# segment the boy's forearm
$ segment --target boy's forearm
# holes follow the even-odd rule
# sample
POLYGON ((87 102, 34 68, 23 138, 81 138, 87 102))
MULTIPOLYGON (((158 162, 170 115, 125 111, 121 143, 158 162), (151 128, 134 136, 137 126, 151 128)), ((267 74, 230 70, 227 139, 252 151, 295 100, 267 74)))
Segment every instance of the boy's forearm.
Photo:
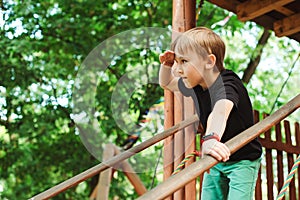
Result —
POLYGON ((217 134, 220 138, 222 137, 226 127, 228 118, 232 109, 233 105, 233 104, 231 101, 227 100, 224 99, 217 102, 213 110, 208 119, 207 123, 207 127, 206 134, 209 134, 213 132, 217 134))
POLYGON ((161 64, 159 72, 159 82, 160 86, 164 88, 169 84, 172 79, 172 67, 171 67, 161 64))
POLYGON ((224 132, 226 127, 226 121, 225 116, 217 113, 211 113, 211 114, 208 119, 207 124, 206 135, 212 133, 218 134, 219 138, 222 138, 224 132), (214 124, 212 123, 215 122, 214 124))

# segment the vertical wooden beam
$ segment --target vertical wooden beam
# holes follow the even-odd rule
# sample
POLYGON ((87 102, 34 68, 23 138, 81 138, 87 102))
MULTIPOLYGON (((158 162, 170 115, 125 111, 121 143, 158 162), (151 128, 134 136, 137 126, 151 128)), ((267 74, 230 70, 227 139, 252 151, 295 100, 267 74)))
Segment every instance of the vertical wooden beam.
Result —
MULTIPOLYGON (((261 171, 262 167, 260 166, 258 174, 258 176, 255 189, 255 200, 262 200, 262 189, 261 185, 262 181, 261 176, 261 171)), ((254 122, 255 124, 258 123, 260 118, 259 117, 259 112, 255 110, 253 112, 254 122)))
MULTIPOLYGON (((171 175, 170 170, 174 170, 183 159, 185 154, 186 146, 187 142, 189 144, 188 147, 187 153, 189 153, 195 149, 195 144, 191 144, 194 138, 192 134, 194 130, 192 126, 184 130, 178 132, 171 138, 166 139, 164 145, 164 178, 165 180, 171 175), (171 163, 170 158, 172 157, 174 165, 172 168, 170 164, 171 163), (185 138, 185 133, 188 133, 185 138), (174 139, 173 144, 172 139, 174 139)), ((185 31, 191 28, 195 27, 196 5, 196 0, 173 0, 173 19, 172 24, 173 28, 172 39, 174 40, 176 37, 176 33, 185 31)), ((186 103, 183 99, 183 95, 177 92, 173 96, 173 101, 170 99, 172 98, 170 94, 166 95, 165 91, 165 102, 168 106, 171 100, 174 104, 173 111, 173 122, 171 118, 171 111, 168 115, 169 119, 165 119, 165 128, 168 128, 173 125, 185 119, 185 118, 194 114, 193 101, 192 103, 189 99, 186 103), (183 109, 184 107, 190 108, 187 112, 183 109)), ((174 193, 173 197, 169 197, 166 199, 170 200, 175 199, 173 200, 191 199, 190 196, 195 196, 192 192, 195 192, 195 184, 191 183, 186 186, 187 191, 189 195, 187 199, 185 193, 185 189, 181 189, 174 193)))
MULTIPOLYGON (((186 20, 185 22, 184 14, 185 10, 184 3, 185 0, 173 0, 173 10, 172 31, 173 29, 172 36, 172 40, 174 40, 177 36, 178 32, 183 32, 186 30, 185 27, 186 20)), ((176 168, 183 158, 184 152, 183 141, 183 130, 178 131, 174 136, 174 169, 176 168)), ((181 120, 183 120, 182 115, 182 110, 183 100, 182 94, 179 93, 181 92, 175 92, 174 95, 174 119, 175 123, 177 123, 181 120)), ((175 200, 179 200, 184 199, 184 189, 180 189, 173 193, 173 199, 175 200)))
MULTIPOLYGON (((179 130, 174 136, 174 169, 176 169, 176 168, 184 158, 184 134, 183 130, 179 130)), ((174 116, 175 124, 178 123, 183 120, 183 97, 181 93, 179 92, 174 92, 174 116)), ((180 200, 184 199, 184 190, 182 189, 180 189, 174 193, 174 200, 180 200)))
MULTIPOLYGON (((298 146, 299 148, 300 144, 300 127, 298 122, 296 122, 295 125, 295 132, 296 142, 296 146, 298 146)), ((297 170, 298 174, 298 179, 297 177, 298 185, 298 198, 296 199, 300 199, 300 188, 299 190, 300 186, 300 168, 299 166, 297 170)))
MULTIPOLYGON (((109 194, 109 189, 111 181, 112 173, 112 168, 108 168, 100 174, 98 184, 96 200, 108 200, 109 194)), ((114 146, 113 144, 107 144, 104 149, 103 154, 103 158, 102 156, 103 161, 109 160, 109 159, 113 157, 115 153, 114 146)))
MULTIPOLYGON (((146 188, 136 173, 127 160, 124 160, 121 164, 121 168, 123 172, 126 176, 132 185, 139 196, 140 196, 147 192, 147 190, 146 188)), ((114 149, 115 155, 117 155, 121 153, 119 149, 115 146, 114 145, 114 149)))
MULTIPOLYGON (((172 174, 173 170, 173 160, 174 156, 173 145, 173 135, 171 135, 164 140, 163 155, 163 159, 164 181, 168 179, 172 174)), ((174 124, 174 96, 172 92, 168 90, 164 90, 164 113, 165 117, 164 122, 164 128, 167 129, 173 126, 174 124)), ((165 199, 168 200, 173 200, 172 195, 165 199)))
MULTIPOLYGON (((286 139, 286 143, 290 146, 292 146, 291 133, 290 125, 289 121, 284 120, 284 124, 286 139)), ((296 180, 292 179, 289 185, 289 195, 290 199, 296 199, 296 190, 295 181, 296 180)), ((288 153, 287 155, 288 167, 288 171, 290 172, 294 163, 293 153, 288 153)))
MULTIPOLYGON (((278 181, 278 185, 277 187, 279 191, 282 187, 284 182, 284 176, 283 167, 284 169, 283 162, 283 152, 281 150, 277 150, 277 173, 278 181)), ((277 141, 281 143, 283 142, 282 140, 281 123, 279 123, 275 126, 276 140, 277 141)))
MULTIPOLYGON (((192 125, 187 127, 184 130, 184 135, 185 157, 193 152, 196 148, 196 143, 195 126, 192 125)), ((188 200, 196 200, 196 179, 185 185, 185 199, 188 200)), ((194 104, 192 99, 190 98, 186 98, 185 96, 184 101, 184 117, 185 119, 193 115, 195 111, 194 108, 194 104)), ((195 158, 191 158, 190 160, 186 162, 186 167, 193 163, 195 160, 195 158)))
MULTIPOLYGON (((272 149, 266 148, 266 167, 267 181, 268 195, 268 199, 274 199, 273 194, 274 177, 273 174, 273 164, 272 149)), ((271 131, 269 128, 265 133, 265 140, 269 142, 271 142, 271 131)), ((268 115, 264 114, 264 118, 268 117, 266 116, 268 115)))

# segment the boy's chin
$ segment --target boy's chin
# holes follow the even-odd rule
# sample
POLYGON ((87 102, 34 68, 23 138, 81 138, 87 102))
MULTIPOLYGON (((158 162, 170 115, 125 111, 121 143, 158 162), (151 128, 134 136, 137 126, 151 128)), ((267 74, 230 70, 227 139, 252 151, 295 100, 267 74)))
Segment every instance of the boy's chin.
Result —
POLYGON ((193 87, 189 84, 188 83, 184 83, 186 88, 192 89, 193 87))
POLYGON ((185 86, 185 87, 190 89, 194 87, 191 86, 191 83, 190 85, 188 81, 184 79, 183 82, 185 86))

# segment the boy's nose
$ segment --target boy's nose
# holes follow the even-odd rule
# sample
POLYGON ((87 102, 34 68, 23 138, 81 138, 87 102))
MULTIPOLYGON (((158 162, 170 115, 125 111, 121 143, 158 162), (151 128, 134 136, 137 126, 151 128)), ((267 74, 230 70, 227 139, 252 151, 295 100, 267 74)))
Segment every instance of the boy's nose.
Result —
POLYGON ((179 66, 181 65, 177 66, 177 73, 181 75, 183 74, 183 70, 181 66, 179 66))
POLYGON ((176 77, 178 77, 182 76, 183 72, 182 67, 181 69, 180 65, 176 64, 177 65, 173 66, 174 70, 173 72, 176 77))

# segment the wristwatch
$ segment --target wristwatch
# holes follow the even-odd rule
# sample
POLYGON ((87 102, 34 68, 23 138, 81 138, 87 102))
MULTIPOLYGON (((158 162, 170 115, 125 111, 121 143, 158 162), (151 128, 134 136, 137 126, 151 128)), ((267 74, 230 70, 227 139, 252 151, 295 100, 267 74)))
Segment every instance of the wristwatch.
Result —
POLYGON ((213 132, 209 134, 202 137, 201 142, 202 145, 205 141, 212 139, 216 139, 214 140, 220 141, 220 137, 215 133, 213 132))

